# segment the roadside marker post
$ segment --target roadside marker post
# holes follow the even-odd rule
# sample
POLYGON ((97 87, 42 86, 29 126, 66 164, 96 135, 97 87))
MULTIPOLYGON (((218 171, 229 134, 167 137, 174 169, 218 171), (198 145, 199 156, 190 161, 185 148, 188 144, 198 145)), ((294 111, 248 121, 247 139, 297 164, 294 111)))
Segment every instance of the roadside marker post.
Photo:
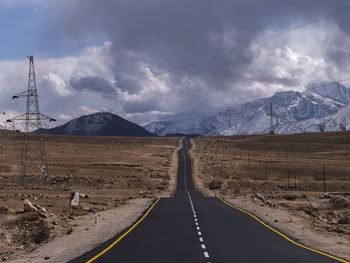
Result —
POLYGON ((73 207, 74 207, 78 208, 80 203, 80 194, 77 192, 71 192, 70 194, 69 207, 70 205, 69 213, 70 217, 72 215, 72 211, 73 207))

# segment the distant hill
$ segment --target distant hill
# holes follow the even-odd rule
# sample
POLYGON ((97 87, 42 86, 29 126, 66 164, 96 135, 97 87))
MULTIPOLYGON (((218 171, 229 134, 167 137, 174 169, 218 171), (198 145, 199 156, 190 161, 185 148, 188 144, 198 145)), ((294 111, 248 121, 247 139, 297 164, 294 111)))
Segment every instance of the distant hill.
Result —
POLYGON ((187 134, 176 133, 172 134, 167 134, 163 136, 166 137, 186 137, 195 138, 200 136, 202 135, 196 134, 187 134))
POLYGON ((119 136, 142 137, 148 137, 157 136, 152 133, 146 130, 140 126, 136 124, 126 120, 122 118, 117 115, 107 112, 101 112, 99 113, 95 113, 90 115, 82 116, 76 119, 74 119, 60 126, 50 129, 42 129, 42 133, 48 134, 71 135, 101 136, 119 136))

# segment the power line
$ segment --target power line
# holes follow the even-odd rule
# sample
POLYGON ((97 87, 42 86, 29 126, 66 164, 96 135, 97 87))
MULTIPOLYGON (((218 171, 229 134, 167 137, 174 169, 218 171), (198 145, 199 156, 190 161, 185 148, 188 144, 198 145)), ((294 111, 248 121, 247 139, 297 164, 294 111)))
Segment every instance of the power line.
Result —
POLYGON ((339 82, 343 82, 350 81, 350 78, 345 78, 347 79, 335 80, 335 81, 339 82))
POLYGON ((146 77, 133 80, 124 81, 116 84, 118 86, 122 86, 127 83, 130 83, 153 79, 156 77, 162 76, 182 69, 187 68, 206 63, 210 62, 219 58, 230 54, 237 53, 246 49, 262 44, 271 40, 276 39, 282 36, 307 26, 315 23, 326 18, 333 16, 342 12, 346 10, 350 9, 350 6, 347 6, 325 14, 307 21, 297 26, 289 28, 271 36, 255 41, 247 43, 241 47, 233 49, 227 51, 195 62, 179 66, 169 70, 161 73, 155 74, 151 77, 146 77))
MULTIPOLYGON (((276 120, 276 124, 274 124, 273 117, 274 119, 273 112, 273 106, 274 105, 270 104, 269 112, 270 120, 270 134, 274 134, 276 132, 274 131, 275 125, 278 125, 278 120, 276 120)), ((70 121, 68 120, 58 120, 60 119, 56 120, 56 124, 54 127, 50 127, 53 128, 62 125, 70 121)), ((348 78, 336 80, 332 80, 332 81, 337 82, 343 82, 350 81, 350 77, 348 78)), ((119 112, 113 112, 116 114, 122 116, 126 113, 122 111, 117 111, 119 112)), ((227 107, 228 109, 232 107, 227 107)))

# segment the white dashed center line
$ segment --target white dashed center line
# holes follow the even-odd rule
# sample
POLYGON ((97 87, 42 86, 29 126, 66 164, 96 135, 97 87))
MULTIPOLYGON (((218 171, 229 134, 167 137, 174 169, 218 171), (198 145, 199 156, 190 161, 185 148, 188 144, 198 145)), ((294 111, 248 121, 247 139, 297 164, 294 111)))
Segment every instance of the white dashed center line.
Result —
MULTIPOLYGON (((199 238, 200 243, 201 247, 202 251, 203 249, 203 254, 206 259, 208 259, 210 258, 209 253, 205 250, 207 249, 202 236, 202 232, 198 230, 200 230, 200 228, 197 217, 194 207, 189 191, 187 191, 189 200, 190 202, 191 208, 193 213, 194 219, 195 224, 199 238)), ((210 263, 212 262, 208 262, 206 263, 210 263)))

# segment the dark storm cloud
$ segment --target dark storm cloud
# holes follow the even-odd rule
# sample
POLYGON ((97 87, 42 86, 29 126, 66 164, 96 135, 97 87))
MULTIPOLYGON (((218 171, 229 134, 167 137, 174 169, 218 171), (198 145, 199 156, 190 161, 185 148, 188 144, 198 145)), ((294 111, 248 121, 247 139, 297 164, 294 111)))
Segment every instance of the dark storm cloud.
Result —
MULTIPOLYGON (((241 83, 246 83, 245 74, 250 71, 250 81, 259 81, 269 84, 281 85, 286 87, 295 86, 302 82, 292 77, 278 76, 267 67, 255 67, 256 54, 249 48, 236 53, 229 53, 230 50, 244 46, 250 42, 264 37, 267 31, 277 32, 350 4, 347 0, 304 0, 269 0, 248 2, 243 0, 125 0, 76 0, 69 3, 60 1, 56 3, 55 12, 58 13, 55 34, 64 34, 70 39, 78 42, 96 35, 104 34, 113 42, 110 50, 111 66, 117 88, 130 95, 139 95, 152 84, 144 85, 153 76, 160 78, 166 76, 166 86, 172 87, 167 100, 180 96, 187 104, 183 105, 168 103, 171 110, 194 111, 199 107, 198 94, 213 91, 225 97, 225 92, 229 92, 226 96, 231 96, 233 102, 242 102, 261 95, 261 91, 247 90, 241 83), (188 79, 195 83, 193 88, 187 88, 184 79, 188 79), (214 19, 215 22, 196 27, 195 26, 214 19), (223 53, 215 59, 206 61, 206 59, 223 53), (205 63, 195 63, 199 61, 205 61, 205 63)), ((101 78, 83 78, 81 79, 72 79, 70 83, 76 90, 88 90, 106 95, 116 91, 101 78)), ((155 110, 159 107, 164 111, 164 105, 158 104, 148 98, 124 103, 126 112, 135 112, 155 110)), ((350 22, 349 10, 327 19, 328 22, 337 24, 344 34, 349 34, 350 30, 348 26, 350 22)), ((334 46, 328 53, 328 59, 335 63, 343 64, 343 57, 350 55, 344 50, 338 50, 334 46)), ((215 96, 200 95, 202 106, 214 107, 221 106, 211 101, 216 100, 215 96)), ((278 47, 282 42, 276 40, 269 42, 271 49, 278 47)), ((295 77, 302 69, 294 68, 289 73, 295 77)), ((321 48, 324 43, 319 43, 321 48)))
POLYGON ((83 77, 79 78, 75 77, 70 80, 70 84, 72 88, 78 91, 88 91, 100 94, 104 97, 107 98, 115 99, 117 95, 117 93, 115 89, 111 86, 111 83, 104 79, 99 77, 83 77))
POLYGON ((155 110, 159 110, 159 105, 157 100, 155 99, 154 99, 150 101, 132 102, 125 102, 123 106, 123 109, 128 113, 139 113, 150 112, 155 110))

